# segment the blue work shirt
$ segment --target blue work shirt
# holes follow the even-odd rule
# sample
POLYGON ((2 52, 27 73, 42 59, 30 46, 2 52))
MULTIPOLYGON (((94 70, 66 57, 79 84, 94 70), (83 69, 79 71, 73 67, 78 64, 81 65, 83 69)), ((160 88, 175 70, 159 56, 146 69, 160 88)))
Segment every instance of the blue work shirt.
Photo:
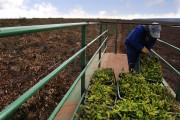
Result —
POLYGON ((152 48, 155 43, 157 39, 158 38, 152 38, 148 40, 146 40, 147 38, 148 31, 146 31, 142 25, 140 25, 136 27, 128 36, 125 42, 127 53, 128 59, 128 63, 135 63, 137 60, 141 51, 143 48, 144 47, 145 47, 150 50, 152 48))

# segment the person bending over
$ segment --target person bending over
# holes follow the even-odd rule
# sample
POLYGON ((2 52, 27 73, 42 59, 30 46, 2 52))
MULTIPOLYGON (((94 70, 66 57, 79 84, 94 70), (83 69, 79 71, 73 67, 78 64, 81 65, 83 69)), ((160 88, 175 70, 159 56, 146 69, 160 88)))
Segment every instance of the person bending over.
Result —
POLYGON ((125 43, 126 47, 127 55, 128 59, 129 71, 130 71, 134 70, 137 63, 138 62, 139 54, 143 53, 144 54, 148 56, 150 56, 150 50, 154 45, 157 40, 157 38, 160 38, 161 25, 159 23, 155 22, 151 23, 153 24, 147 25, 139 25, 130 33, 126 39, 125 43))

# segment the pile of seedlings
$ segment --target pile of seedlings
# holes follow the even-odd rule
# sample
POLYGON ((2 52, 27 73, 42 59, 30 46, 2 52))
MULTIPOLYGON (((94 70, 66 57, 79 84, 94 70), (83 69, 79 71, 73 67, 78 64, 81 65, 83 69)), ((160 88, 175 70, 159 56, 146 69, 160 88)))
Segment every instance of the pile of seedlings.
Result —
POLYGON ((174 99, 171 95, 166 88, 159 83, 158 82, 154 83, 150 83, 149 81, 146 81, 144 77, 140 74, 137 74, 130 73, 126 74, 120 74, 118 81, 120 85, 120 94, 122 98, 116 102, 114 107, 112 110, 113 116, 117 116, 114 118, 128 120, 133 119, 154 120, 158 120, 162 119, 167 120, 173 120, 178 119, 178 115, 180 118, 180 108, 175 104, 175 100, 174 99))
POLYGON ((134 72, 130 73, 120 73, 117 81, 113 81, 114 75, 113 70, 108 68, 104 69, 97 70, 92 77, 91 80, 90 86, 85 97, 85 101, 81 105, 75 119, 82 120, 120 120, 118 119, 127 120, 137 119, 148 120, 157 120, 161 119, 168 120, 176 120, 180 119, 180 107, 178 104, 169 92, 161 83, 162 77, 161 68, 156 58, 149 58, 143 57, 141 60, 141 72, 138 74, 134 72), (146 79, 156 80, 152 82, 148 82, 150 81, 146 79))
POLYGON ((106 69, 100 69, 96 71, 95 72, 92 77, 90 83, 89 88, 86 95, 85 96, 84 104, 81 105, 77 115, 76 118, 78 120, 83 120, 90 119, 88 120, 97 119, 107 119, 107 115, 111 113, 110 112, 112 109, 114 105, 116 94, 116 90, 114 78, 114 73, 112 69, 108 68, 106 69))
POLYGON ((160 66, 159 61, 157 57, 156 56, 152 56, 151 58, 145 56, 141 56, 140 63, 140 68, 141 66, 140 71, 140 72, 146 80, 153 82, 162 82, 163 74, 162 76, 161 65, 160 66))

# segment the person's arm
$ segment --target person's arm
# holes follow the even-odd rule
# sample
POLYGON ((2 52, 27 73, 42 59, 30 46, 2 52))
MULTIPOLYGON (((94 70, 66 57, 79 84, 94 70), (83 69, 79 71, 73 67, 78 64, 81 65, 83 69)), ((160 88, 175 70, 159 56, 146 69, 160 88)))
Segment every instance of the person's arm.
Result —
POLYGON ((139 41, 138 39, 135 39, 131 41, 131 45, 136 49, 139 51, 141 51, 144 47, 139 41))
POLYGON ((136 32, 133 32, 132 36, 132 40, 130 41, 131 45, 139 51, 140 51, 145 54, 150 54, 150 51, 149 51, 153 46, 155 43, 157 39, 156 38, 152 38, 148 40, 147 44, 145 46, 141 44, 141 41, 144 41, 146 34, 145 36, 144 29, 141 28, 143 27, 139 27, 134 31, 136 32))
POLYGON ((135 29, 131 35, 131 38, 130 43, 133 47, 139 51, 143 51, 141 50, 145 47, 139 42, 142 41, 143 37, 142 39, 143 32, 141 27, 139 27, 135 29))
POLYGON ((146 46, 148 50, 152 49, 152 48, 156 42, 158 40, 156 38, 152 38, 148 40, 147 45, 148 46, 146 46))

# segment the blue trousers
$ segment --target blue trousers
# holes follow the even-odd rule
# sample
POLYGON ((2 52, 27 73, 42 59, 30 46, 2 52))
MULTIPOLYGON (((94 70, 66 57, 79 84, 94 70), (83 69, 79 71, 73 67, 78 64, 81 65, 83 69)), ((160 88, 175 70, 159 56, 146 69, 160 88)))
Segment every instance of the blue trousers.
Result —
POLYGON ((129 71, 136 70, 134 71, 139 72, 139 56, 140 52, 130 45, 126 45, 127 56, 128 58, 129 71))

